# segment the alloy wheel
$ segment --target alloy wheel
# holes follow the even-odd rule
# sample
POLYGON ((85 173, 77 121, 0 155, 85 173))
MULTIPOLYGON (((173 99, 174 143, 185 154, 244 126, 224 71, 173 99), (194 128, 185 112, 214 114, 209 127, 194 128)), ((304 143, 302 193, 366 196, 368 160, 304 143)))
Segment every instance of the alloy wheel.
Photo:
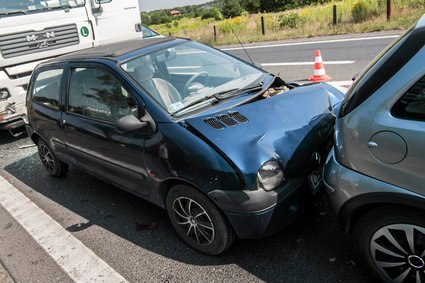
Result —
POLYGON ((408 224, 392 224, 383 227, 376 231, 371 238, 370 249, 373 260, 378 269, 388 277, 393 282, 413 282, 418 283, 425 282, 425 228, 416 225, 408 224))
POLYGON ((46 169, 52 172, 55 170, 55 166, 56 166, 53 156, 48 147, 42 144, 41 144, 39 148, 39 154, 42 162, 46 169))
POLYGON ((199 203, 192 199, 187 197, 179 197, 174 200, 172 208, 175 215, 176 220, 177 224, 181 226, 185 232, 186 236, 194 240, 200 245, 205 246, 210 244, 214 241, 215 237, 215 232, 214 225, 210 217, 207 212, 199 203))

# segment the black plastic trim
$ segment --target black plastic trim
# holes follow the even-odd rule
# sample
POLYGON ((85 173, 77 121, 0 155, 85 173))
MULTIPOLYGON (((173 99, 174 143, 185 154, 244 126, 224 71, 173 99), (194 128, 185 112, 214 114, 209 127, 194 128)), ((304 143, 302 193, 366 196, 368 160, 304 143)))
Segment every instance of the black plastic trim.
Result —
POLYGON ((417 209, 425 210, 425 196, 422 197, 400 193, 367 193, 353 198, 343 205, 340 210, 338 214, 339 220, 343 227, 344 231, 348 234, 350 234, 354 227, 358 219, 365 213, 380 206, 393 205, 399 205, 407 207, 411 207, 417 209))

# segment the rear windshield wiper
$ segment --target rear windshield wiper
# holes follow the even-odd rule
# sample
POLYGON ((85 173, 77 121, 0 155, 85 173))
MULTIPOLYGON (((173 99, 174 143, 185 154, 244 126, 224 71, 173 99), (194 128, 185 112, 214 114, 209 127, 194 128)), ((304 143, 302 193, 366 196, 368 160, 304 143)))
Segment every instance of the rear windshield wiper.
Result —
POLYGON ((239 95, 243 93, 259 90, 262 90, 263 88, 263 82, 262 82, 242 88, 238 88, 220 92, 214 94, 214 97, 220 100, 228 98, 239 95))

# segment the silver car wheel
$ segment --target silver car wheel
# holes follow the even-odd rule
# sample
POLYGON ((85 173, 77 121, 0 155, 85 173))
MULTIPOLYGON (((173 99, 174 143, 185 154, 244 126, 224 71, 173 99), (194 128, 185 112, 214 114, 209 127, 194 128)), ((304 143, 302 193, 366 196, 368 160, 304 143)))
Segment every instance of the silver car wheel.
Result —
POLYGON ((215 231, 213 223, 210 217, 204 208, 197 202, 190 198, 186 197, 179 197, 174 200, 173 205, 173 211, 177 220, 177 224, 183 226, 186 232, 186 236, 195 240, 196 240, 199 245, 205 246, 210 244, 214 241, 215 237, 215 231))
POLYGON ((50 151, 46 146, 42 144, 39 148, 40 150, 40 152, 39 152, 41 160, 46 169, 52 172, 55 170, 55 162, 51 152, 50 151))
POLYGON ((383 227, 376 231, 373 235, 370 242, 370 251, 374 262, 380 271, 384 274, 393 282, 425 282, 425 228, 420 226, 409 224, 392 224, 383 227))

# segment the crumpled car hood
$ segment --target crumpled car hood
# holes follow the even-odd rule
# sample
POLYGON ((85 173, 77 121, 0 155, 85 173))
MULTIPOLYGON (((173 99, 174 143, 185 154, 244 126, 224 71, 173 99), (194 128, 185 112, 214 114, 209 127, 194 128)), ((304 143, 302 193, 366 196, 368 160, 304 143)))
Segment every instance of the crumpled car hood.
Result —
POLYGON ((339 91, 327 84, 320 83, 298 87, 280 95, 239 106, 207 116, 199 116, 187 119, 186 122, 192 127, 194 132, 213 146, 233 163, 242 174, 248 187, 252 189, 256 188, 256 175, 261 165, 268 160, 278 160, 287 171, 298 167, 311 156, 317 146, 324 142, 333 133, 334 116, 331 112, 332 106, 341 101, 344 95, 339 91), (228 115, 233 112, 238 112, 249 120, 245 123, 232 119, 238 124, 231 126, 217 119, 225 128, 217 129, 204 120, 208 118, 216 118, 224 113, 228 115))

